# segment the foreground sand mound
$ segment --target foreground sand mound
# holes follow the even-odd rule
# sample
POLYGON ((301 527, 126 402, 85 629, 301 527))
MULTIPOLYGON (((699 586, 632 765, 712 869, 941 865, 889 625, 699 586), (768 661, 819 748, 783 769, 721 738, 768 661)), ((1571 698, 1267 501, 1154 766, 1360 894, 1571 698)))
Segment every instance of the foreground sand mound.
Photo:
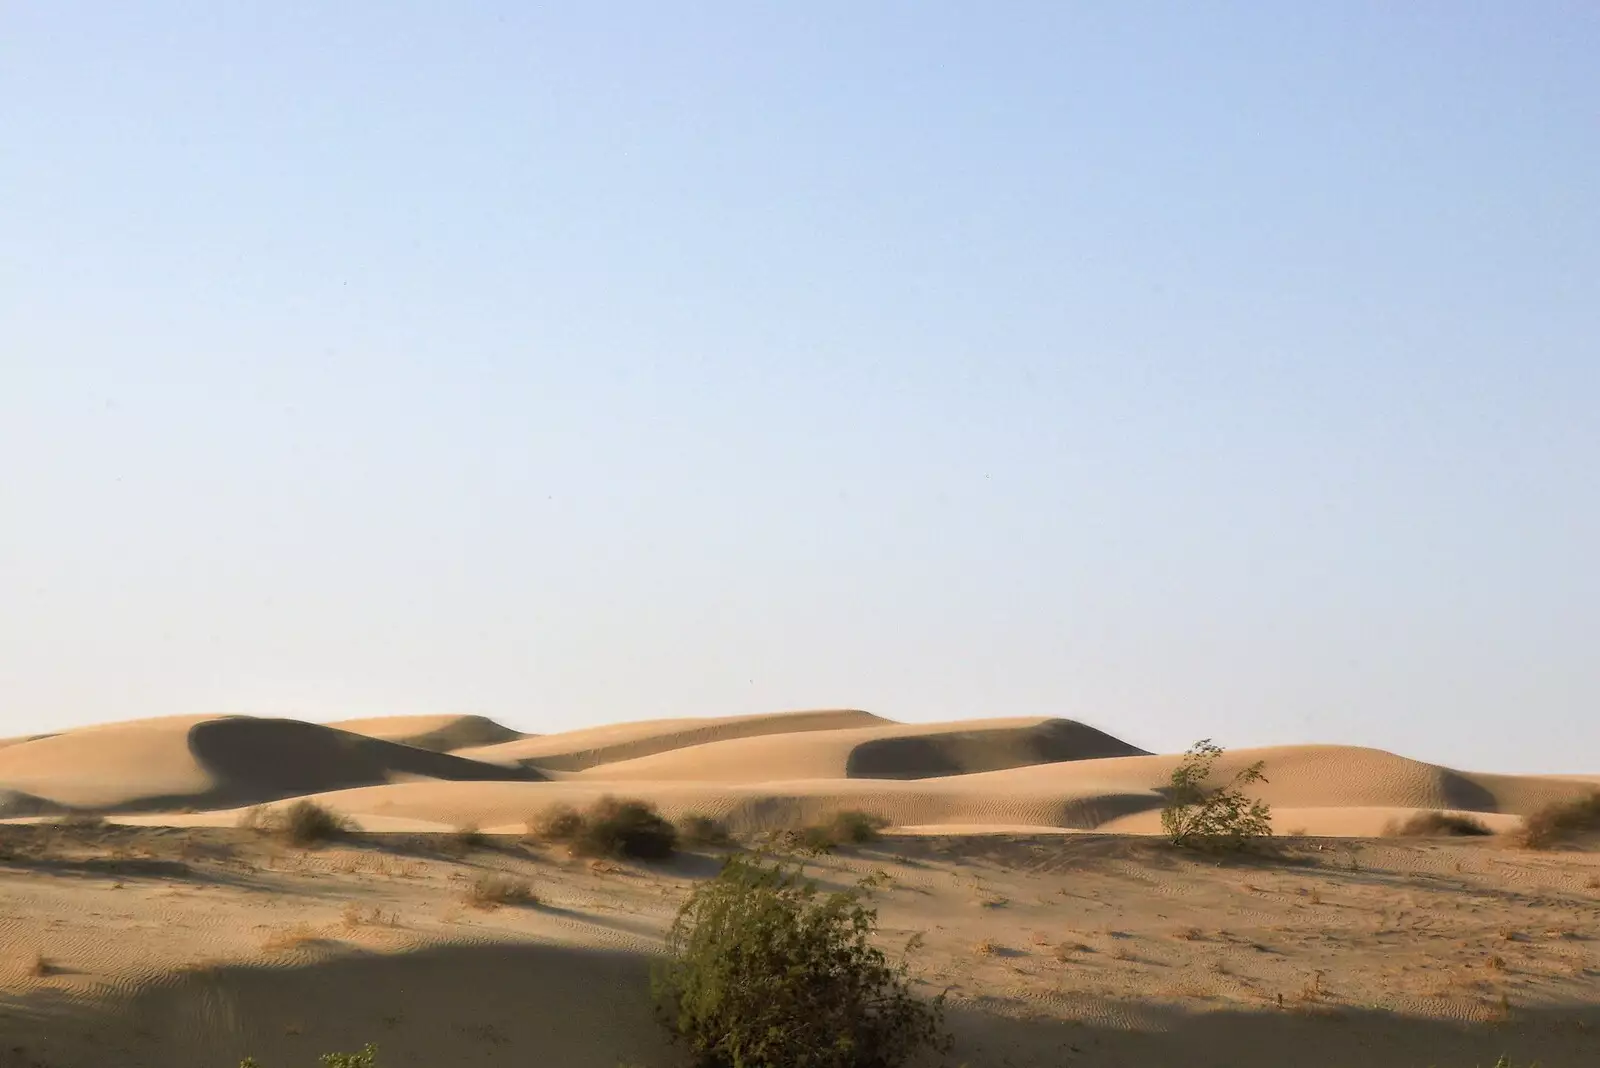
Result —
POLYGON ((503 744, 457 750, 457 755, 488 762, 563 771, 578 771, 606 763, 637 758, 714 741, 755 736, 845 729, 889 724, 885 719, 860 710, 822 710, 772 713, 727 717, 648 720, 532 737, 503 744))
POLYGON ((437 752, 449 752, 470 747, 490 746, 529 737, 486 717, 473 715, 416 715, 357 719, 331 722, 327 725, 341 730, 437 752))
POLYGON ((0 787, 62 806, 127 811, 185 807, 210 808, 251 804, 290 796, 407 779, 475 780, 538 777, 534 772, 482 764, 302 721, 240 717, 174 717, 81 729, 0 749, 0 787))
POLYGON ((630 781, 762 782, 828 778, 919 779, 968 774, 1045 763, 1148 754, 1140 749, 1087 725, 1066 719, 1025 718, 910 725, 901 724, 728 739, 675 749, 664 753, 597 766, 583 773, 585 778, 630 781))

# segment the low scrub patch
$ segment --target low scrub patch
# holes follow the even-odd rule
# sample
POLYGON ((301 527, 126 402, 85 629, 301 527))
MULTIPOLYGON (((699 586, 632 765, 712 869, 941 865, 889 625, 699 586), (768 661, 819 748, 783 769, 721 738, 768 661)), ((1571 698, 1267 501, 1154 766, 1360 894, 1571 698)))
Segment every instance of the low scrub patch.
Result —
POLYGON ((671 857, 676 850, 678 835, 673 825, 660 815, 653 804, 640 800, 603 797, 584 812, 582 829, 572 840, 572 850, 575 855, 597 857, 609 856, 649 860, 661 860, 671 857))
POLYGON ((1600 833, 1600 790, 1584 798, 1551 804, 1527 816, 1513 836, 1518 845, 1531 849, 1549 849, 1572 840, 1600 833))
POLYGON ((1438 811, 1419 812, 1402 822, 1391 822, 1386 829, 1386 836, 1411 837, 1474 836, 1487 836, 1492 833, 1483 822, 1475 818, 1438 811))
POLYGON ((637 799, 620 799, 606 795, 581 811, 567 805, 550 806, 528 821, 528 839, 541 842, 567 843, 572 853, 578 856, 661 860, 672 856, 678 846, 679 832, 650 802, 637 799))
POLYGON ((791 833, 789 841, 803 852, 814 853, 828 853, 841 846, 869 844, 880 839, 882 830, 891 825, 887 818, 859 810, 846 810, 836 814, 826 822, 809 825, 791 833))
POLYGON ((466 902, 474 908, 491 910, 504 905, 519 906, 538 904, 529 881, 498 873, 485 873, 478 876, 467 888, 465 894, 466 902))
POLYGON ((730 845, 732 841, 730 833, 725 824, 715 818, 700 814, 688 814, 677 820, 675 825, 680 843, 689 847, 718 847, 730 845))
POLYGON ((289 845, 303 848, 321 844, 344 837, 356 829, 353 821, 334 810, 310 800, 302 799, 278 808, 255 807, 246 811, 239 820, 239 826, 271 834, 289 845))
POLYGON ((527 821, 527 838, 542 842, 571 842, 583 828, 583 815, 571 805, 557 803, 546 807, 527 821))

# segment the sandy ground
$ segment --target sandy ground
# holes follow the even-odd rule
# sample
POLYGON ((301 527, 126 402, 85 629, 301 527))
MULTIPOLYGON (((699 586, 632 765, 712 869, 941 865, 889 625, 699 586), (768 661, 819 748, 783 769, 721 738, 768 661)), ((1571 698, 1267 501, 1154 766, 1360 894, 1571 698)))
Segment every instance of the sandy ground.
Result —
POLYGON ((1178 757, 1145 753, 1083 724, 1037 718, 907 726, 847 710, 624 724, 564 734, 523 735, 477 717, 399 717, 326 725, 212 715, 117 723, 0 744, 0 875, 0 1068, 230 1068, 248 1054, 268 1068, 316 1064, 316 1054, 376 1042, 384 1067, 457 1064, 667 1067, 682 1064, 649 1014, 648 969, 679 903, 720 861, 715 854, 685 855, 663 866, 581 861, 522 839, 525 820, 553 801, 580 804, 611 792, 651 799, 667 814, 709 813, 749 836, 860 807, 895 824, 883 843, 805 862, 830 885, 883 872, 881 938, 891 947, 922 937, 912 964, 926 992, 949 991, 956 1064, 1215 1067, 1490 1066, 1500 1054, 1554 1068, 1600 1065, 1600 853, 1518 851, 1501 838, 1417 840, 1382 837, 1394 821, 1424 809, 1462 812, 1503 831, 1539 805, 1593 791, 1594 778, 1472 774, 1366 748, 1310 745, 1228 753, 1222 773, 1262 760, 1281 852, 1234 863, 1175 851, 1156 838, 1162 787, 1178 757), (292 850, 236 825, 244 806, 280 803, 308 795, 353 817, 362 833, 319 850, 292 850), (472 908, 465 889, 487 870, 529 881, 536 905, 472 908), (497 833, 476 844, 458 832, 469 825, 497 833), (74 810, 103 812, 111 823, 71 819, 74 810))
MULTIPOLYGON (((1129 836, 981 834, 902 837, 806 863, 826 885, 884 872, 881 937, 892 947, 923 936, 911 962, 925 990, 948 990, 960 1043, 953 1062, 975 1065, 1488 1065, 1501 1053, 1554 1068, 1592 1064, 1600 1029, 1600 855, 1519 853, 1494 840, 1297 840, 1278 858, 1223 864, 1129 836)), ((6 1037, 0 1064, 72 1068, 107 1065, 214 1068, 253 1054, 265 1066, 313 1065, 317 1053, 377 1042, 387 1066, 552 1064, 601 1067, 680 1064, 649 1016, 647 968, 681 899, 719 863, 715 854, 687 855, 663 866, 581 861, 511 837, 467 846, 454 835, 374 835, 312 851, 285 849, 247 831, 199 828, 77 828, 46 823, 2 828, 7 859, 0 865, 0 1016, 6 1037), (468 905, 466 889, 485 870, 527 879, 539 903, 483 910, 468 905)))

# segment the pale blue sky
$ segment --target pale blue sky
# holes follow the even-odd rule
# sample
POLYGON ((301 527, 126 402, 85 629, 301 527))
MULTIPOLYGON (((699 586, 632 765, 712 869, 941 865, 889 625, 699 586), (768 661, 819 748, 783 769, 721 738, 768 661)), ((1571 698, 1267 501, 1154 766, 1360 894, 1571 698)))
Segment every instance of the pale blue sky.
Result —
POLYGON ((1484 769, 1600 772, 1600 7, 1592 4, 846 4, 6 4, 0 26, 0 734, 107 719, 211 710, 317 717, 464 710, 541 732, 624 718, 848 705, 907 720, 1045 714, 1079 717, 1147 747, 1346 741, 1484 769))

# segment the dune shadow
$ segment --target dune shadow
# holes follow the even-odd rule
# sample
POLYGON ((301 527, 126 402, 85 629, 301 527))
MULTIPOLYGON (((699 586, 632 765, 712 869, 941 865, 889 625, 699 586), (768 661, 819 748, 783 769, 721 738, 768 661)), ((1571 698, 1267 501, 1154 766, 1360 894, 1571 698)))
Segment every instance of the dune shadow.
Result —
POLYGON ((334 729, 323 725, 294 720, 230 717, 204 721, 191 727, 186 740, 192 756, 217 784, 202 800, 212 808, 257 803, 300 795, 382 784, 406 777, 453 781, 540 781, 544 777, 534 769, 495 765, 334 729))
POLYGON ((847 778, 886 779, 917 779, 994 771, 1032 765, 1125 756, 1148 755, 1145 751, 1089 726, 1072 720, 1056 719, 1030 727, 983 728, 865 740, 851 749, 846 761, 847 778))

